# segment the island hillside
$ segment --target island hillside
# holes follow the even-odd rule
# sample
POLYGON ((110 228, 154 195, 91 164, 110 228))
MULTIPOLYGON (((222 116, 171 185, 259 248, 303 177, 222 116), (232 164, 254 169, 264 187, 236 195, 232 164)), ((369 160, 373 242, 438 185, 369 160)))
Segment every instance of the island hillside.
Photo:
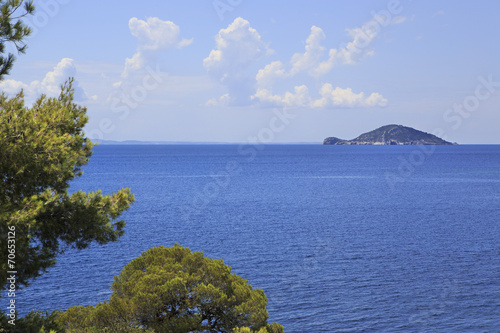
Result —
POLYGON ((328 137, 323 142, 324 145, 451 145, 456 144, 444 140, 434 135, 427 133, 408 127, 400 125, 390 124, 392 125, 386 125, 372 131, 363 134, 352 140, 345 140, 334 137, 328 137))

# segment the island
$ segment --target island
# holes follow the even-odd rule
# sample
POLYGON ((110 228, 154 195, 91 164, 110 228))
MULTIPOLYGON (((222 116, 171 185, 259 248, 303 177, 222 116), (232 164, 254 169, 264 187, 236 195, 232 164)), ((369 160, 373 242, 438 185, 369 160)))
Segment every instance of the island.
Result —
POLYGON ((390 124, 392 125, 386 125, 372 131, 363 134, 352 140, 345 140, 334 137, 328 137, 323 142, 324 145, 456 145, 456 143, 451 143, 431 134, 417 130, 413 128, 400 125, 390 124))

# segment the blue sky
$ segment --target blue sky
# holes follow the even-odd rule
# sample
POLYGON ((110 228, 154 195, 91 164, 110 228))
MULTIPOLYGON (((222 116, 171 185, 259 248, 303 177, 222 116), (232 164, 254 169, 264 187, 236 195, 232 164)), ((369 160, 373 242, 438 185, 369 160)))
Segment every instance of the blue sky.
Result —
POLYGON ((386 124, 397 123, 440 135, 451 141, 469 144, 500 144, 500 44, 498 40, 500 3, 493 1, 478 2, 397 0, 386 1, 198 0, 171 1, 167 0, 117 1, 35 0, 37 15, 28 20, 36 31, 28 40, 28 53, 19 56, 11 75, 0 83, 0 88, 11 95, 23 87, 29 100, 33 100, 41 93, 56 95, 60 84, 70 75, 76 78, 78 103, 87 106, 90 120, 85 130, 90 137, 108 140, 151 140, 194 142, 320 142, 330 135, 348 139, 386 124))

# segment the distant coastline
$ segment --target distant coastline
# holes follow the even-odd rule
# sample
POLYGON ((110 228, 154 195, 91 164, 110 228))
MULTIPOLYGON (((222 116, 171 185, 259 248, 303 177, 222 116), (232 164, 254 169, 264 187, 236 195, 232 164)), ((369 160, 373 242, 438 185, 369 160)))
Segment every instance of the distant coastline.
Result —
MULTIPOLYGON (((214 142, 180 141, 149 141, 131 140, 117 141, 113 140, 109 140, 91 139, 91 141, 100 145, 253 145, 253 143, 245 142, 214 142)), ((257 144, 270 145, 317 145, 322 143, 320 142, 275 142, 273 143, 259 143, 257 144)))
POLYGON ((457 145, 457 143, 449 142, 432 134, 420 131, 413 128, 400 125, 390 124, 381 127, 369 132, 363 134, 352 140, 345 140, 334 137, 328 137, 323 142, 324 145, 457 145))
POLYGON ((229 144, 224 142, 192 142, 186 141, 188 142, 180 141, 151 141, 131 140, 117 141, 113 140, 109 140, 91 139, 92 142, 101 145, 208 145, 225 144, 229 144))

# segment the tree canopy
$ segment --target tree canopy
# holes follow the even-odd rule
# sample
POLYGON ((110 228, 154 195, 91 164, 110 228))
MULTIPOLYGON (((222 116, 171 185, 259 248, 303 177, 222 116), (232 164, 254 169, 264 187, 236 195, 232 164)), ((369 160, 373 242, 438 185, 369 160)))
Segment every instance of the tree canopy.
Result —
POLYGON ((8 74, 12 67, 15 59, 15 57, 11 52, 5 57, 6 45, 11 44, 20 53, 24 53, 26 49, 26 45, 22 40, 31 33, 31 29, 23 23, 22 18, 23 18, 34 13, 35 8, 32 1, 16 0, 0 0, 0 53, 2 56, 0 56, 0 80, 4 78, 4 76, 8 74))
POLYGON ((204 257, 202 252, 194 252, 177 244, 172 247, 155 247, 145 252, 139 257, 127 264, 119 275, 115 277, 112 286, 113 293, 109 301, 101 303, 96 306, 70 308, 60 316, 59 321, 70 332, 83 332, 90 328, 99 330, 116 328, 134 330, 141 329, 159 332, 269 332, 277 333, 283 332, 283 327, 275 323, 268 325, 267 299, 263 291, 252 287, 246 280, 231 272, 231 268, 222 261, 204 257))
POLYGON ((72 79, 61 87, 59 98, 49 98, 43 94, 31 107, 25 107, 23 92, 12 98, 0 94, 0 248, 1 282, 5 285, 7 277, 7 255, 7 231, 15 228, 15 257, 18 285, 25 285, 55 263, 55 257, 69 247, 84 249, 93 242, 101 244, 117 240, 123 233, 124 221, 117 219, 124 210, 128 209, 134 198, 129 189, 124 188, 111 195, 102 195, 100 191, 85 193, 81 191, 70 194, 68 190, 70 181, 83 174, 81 168, 87 163, 92 153, 93 142, 84 137, 83 128, 87 121, 86 108, 73 103, 73 94, 72 79))

